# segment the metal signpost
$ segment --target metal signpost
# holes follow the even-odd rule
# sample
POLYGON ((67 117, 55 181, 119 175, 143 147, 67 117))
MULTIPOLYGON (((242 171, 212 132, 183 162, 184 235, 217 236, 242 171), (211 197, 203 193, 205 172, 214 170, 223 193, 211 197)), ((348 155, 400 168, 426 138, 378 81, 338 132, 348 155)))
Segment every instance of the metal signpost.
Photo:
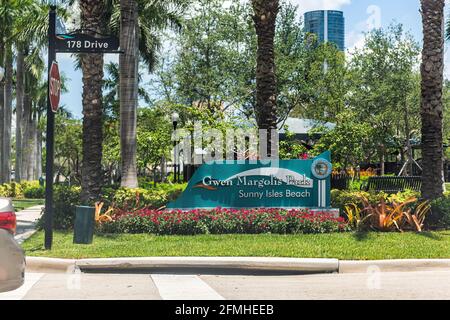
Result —
POLYGON ((53 237, 53 172, 54 150, 54 130, 55 114, 52 107, 52 100, 56 103, 55 94, 55 89, 51 90, 50 88, 52 80, 51 79, 51 70, 56 58, 55 44, 54 43, 56 24, 56 6, 52 5, 50 8, 49 16, 48 43, 48 80, 47 113, 46 144, 46 181, 45 204, 45 249, 49 251, 52 247, 53 237))
POLYGON ((58 65, 56 61, 56 53, 122 53, 119 50, 119 38, 112 36, 103 36, 95 37, 79 32, 64 34, 56 34, 56 6, 51 4, 49 14, 48 45, 48 81, 47 116, 46 141, 46 183, 45 206, 45 212, 44 216, 45 222, 45 249, 49 251, 52 247, 53 237, 53 204, 54 148, 54 135, 55 115, 59 106, 61 86, 61 82, 58 65))

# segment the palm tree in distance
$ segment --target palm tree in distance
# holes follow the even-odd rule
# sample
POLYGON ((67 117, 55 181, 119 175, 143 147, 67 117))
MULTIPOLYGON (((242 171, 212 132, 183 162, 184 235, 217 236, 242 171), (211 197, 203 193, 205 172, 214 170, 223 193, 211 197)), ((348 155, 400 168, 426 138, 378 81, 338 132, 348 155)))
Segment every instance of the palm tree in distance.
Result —
POLYGON ((444 55, 444 12, 445 0, 421 0, 421 7, 423 26, 423 33, 424 37, 423 44, 421 72, 422 79, 421 90, 422 145, 423 173, 422 196, 426 199, 432 200, 441 197, 444 189, 443 160, 443 81, 444 55))

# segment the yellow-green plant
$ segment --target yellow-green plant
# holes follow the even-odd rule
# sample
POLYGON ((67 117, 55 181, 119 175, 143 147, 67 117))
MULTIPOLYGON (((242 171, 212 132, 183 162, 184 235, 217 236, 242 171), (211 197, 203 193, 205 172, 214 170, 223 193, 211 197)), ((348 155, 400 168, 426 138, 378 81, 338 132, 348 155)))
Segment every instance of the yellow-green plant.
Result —
POLYGON ((366 222, 371 216, 371 214, 366 214, 366 211, 363 211, 358 205, 354 204, 350 204, 345 206, 345 213, 347 217, 348 222, 351 227, 359 231, 363 229, 366 222))
POLYGON ((412 229, 418 232, 422 232, 425 220, 427 216, 431 211, 431 206, 429 201, 424 201, 419 204, 415 207, 414 213, 411 213, 412 210, 410 209, 404 212, 405 220, 406 224, 412 229))

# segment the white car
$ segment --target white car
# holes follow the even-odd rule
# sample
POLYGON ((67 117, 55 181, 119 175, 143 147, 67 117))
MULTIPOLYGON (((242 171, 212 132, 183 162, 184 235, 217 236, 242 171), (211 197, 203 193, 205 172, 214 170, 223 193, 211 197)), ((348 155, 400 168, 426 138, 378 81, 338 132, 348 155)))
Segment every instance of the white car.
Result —
POLYGON ((14 236, 16 229, 16 215, 10 199, 4 198, 0 198, 0 292, 4 292, 14 290, 22 286, 24 282, 25 262, 25 257, 24 252, 15 240, 14 236))

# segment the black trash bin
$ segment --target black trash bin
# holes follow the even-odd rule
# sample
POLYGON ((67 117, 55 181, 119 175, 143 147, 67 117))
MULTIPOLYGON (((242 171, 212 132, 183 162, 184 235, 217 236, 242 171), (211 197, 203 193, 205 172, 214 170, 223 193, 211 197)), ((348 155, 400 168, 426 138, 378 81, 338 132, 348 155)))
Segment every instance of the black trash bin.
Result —
POLYGON ((92 244, 93 240, 94 229, 95 221, 95 208, 86 206, 76 206, 76 213, 74 229, 74 244, 92 244))

